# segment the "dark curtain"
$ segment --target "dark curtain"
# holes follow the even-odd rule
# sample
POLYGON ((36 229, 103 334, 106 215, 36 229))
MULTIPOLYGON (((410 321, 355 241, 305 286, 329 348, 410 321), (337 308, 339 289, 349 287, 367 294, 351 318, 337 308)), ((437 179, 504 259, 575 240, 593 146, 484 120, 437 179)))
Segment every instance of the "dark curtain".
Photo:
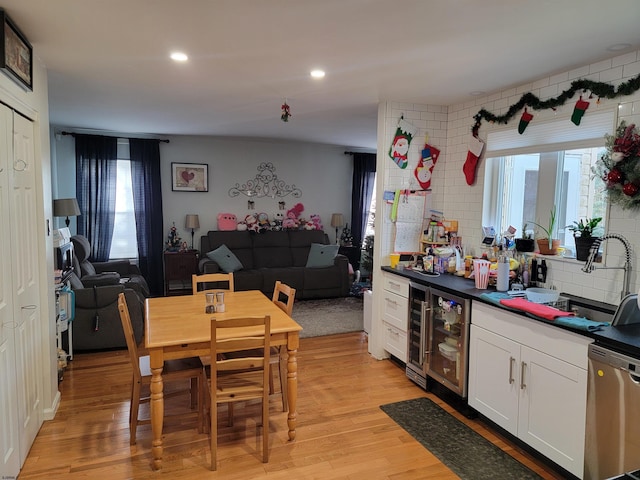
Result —
POLYGON ((163 294, 163 215, 160 170, 160 153, 158 140, 142 139, 129 138, 132 182, 138 247, 139 267, 149 286, 151 294, 155 296, 163 294))
POLYGON ((352 227, 353 245, 358 246, 362 246, 363 241, 370 212, 370 206, 374 188, 376 169, 376 154, 368 153, 352 153, 353 157, 352 205, 352 227))
POLYGON ((94 261, 108 261, 114 225, 115 212, 117 166, 117 138, 101 136, 75 134, 76 164, 76 196, 81 212, 77 219, 77 233, 86 237, 90 242, 92 249, 90 259, 94 261))

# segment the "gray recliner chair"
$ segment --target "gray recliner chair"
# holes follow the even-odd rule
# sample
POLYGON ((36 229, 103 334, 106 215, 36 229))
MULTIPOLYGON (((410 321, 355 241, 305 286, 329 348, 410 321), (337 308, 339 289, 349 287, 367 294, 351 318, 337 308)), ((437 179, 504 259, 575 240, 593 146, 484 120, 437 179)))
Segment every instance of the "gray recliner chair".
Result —
POLYGON ((150 293, 148 285, 137 266, 126 260, 111 261, 105 262, 90 262, 91 247, 87 238, 81 235, 75 235, 70 238, 74 247, 73 262, 74 272, 84 288, 88 287, 123 284, 126 288, 131 288, 137 291, 144 297, 149 297, 150 293))
POLYGON ((127 348, 126 340, 122 326, 117 303, 119 293, 124 292, 130 315, 135 338, 138 344, 142 341, 144 330, 144 301, 137 292, 122 285, 108 285, 75 289, 75 317, 72 323, 73 347, 75 351, 88 351, 127 348))

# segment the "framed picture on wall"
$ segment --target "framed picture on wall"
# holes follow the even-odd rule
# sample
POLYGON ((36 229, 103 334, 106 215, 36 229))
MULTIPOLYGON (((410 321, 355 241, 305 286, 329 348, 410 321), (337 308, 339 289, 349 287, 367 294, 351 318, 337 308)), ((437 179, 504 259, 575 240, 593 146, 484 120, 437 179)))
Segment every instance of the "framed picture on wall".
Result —
POLYGON ((8 16, 4 10, 0 9, 0 27, 2 30, 2 39, 0 51, 0 69, 19 85, 25 89, 31 91, 33 90, 33 64, 32 47, 26 38, 8 16))
POLYGON ((178 163, 171 163, 172 175, 171 174, 172 183, 172 191, 197 192, 208 192, 208 164, 178 163))

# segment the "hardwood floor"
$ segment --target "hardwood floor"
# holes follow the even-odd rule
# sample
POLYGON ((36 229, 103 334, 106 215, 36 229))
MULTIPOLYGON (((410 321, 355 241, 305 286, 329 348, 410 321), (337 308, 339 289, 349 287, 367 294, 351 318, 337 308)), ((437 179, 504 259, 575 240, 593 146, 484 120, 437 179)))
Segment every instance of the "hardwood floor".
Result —
MULTIPOLYGON (((197 433, 195 420, 164 422, 164 463, 162 472, 151 471, 151 431, 148 425, 139 427, 136 446, 129 446, 128 413, 131 372, 126 350, 103 353, 77 354, 66 371, 61 385, 62 401, 55 420, 44 422, 19 477, 21 480, 44 478, 77 479, 81 478, 140 479, 164 477, 175 479, 209 478, 232 479, 385 479, 452 479, 459 478, 379 409, 381 404, 424 396, 430 397, 488 439, 547 479, 563 478, 486 428, 482 422, 465 418, 432 394, 426 392, 407 379, 401 369, 391 361, 377 361, 368 355, 365 335, 360 333, 302 339, 298 356, 299 393, 297 438, 293 443, 288 441, 286 430, 286 413, 281 412, 280 397, 272 397, 270 418, 271 440, 270 463, 261 463, 260 440, 255 434, 259 405, 235 409, 235 427, 228 427, 222 411, 219 435, 218 472, 209 471, 208 435, 197 433)), ((166 401, 166 411, 174 413, 189 403, 187 397, 175 397, 166 401)))

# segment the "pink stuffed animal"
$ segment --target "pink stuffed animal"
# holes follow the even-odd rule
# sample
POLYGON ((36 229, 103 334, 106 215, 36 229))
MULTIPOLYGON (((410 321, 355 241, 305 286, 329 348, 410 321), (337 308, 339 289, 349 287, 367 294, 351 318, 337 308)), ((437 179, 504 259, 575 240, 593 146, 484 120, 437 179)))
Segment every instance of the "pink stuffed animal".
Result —
POLYGON ((299 225, 299 219, 300 214, 304 209, 303 204, 299 203, 295 205, 288 211, 287 210, 286 217, 283 222, 282 227, 292 229, 297 229, 299 225))
POLYGON ((313 214, 309 216, 311 221, 314 225, 316 230, 324 230, 322 224, 320 215, 316 214, 313 214))

